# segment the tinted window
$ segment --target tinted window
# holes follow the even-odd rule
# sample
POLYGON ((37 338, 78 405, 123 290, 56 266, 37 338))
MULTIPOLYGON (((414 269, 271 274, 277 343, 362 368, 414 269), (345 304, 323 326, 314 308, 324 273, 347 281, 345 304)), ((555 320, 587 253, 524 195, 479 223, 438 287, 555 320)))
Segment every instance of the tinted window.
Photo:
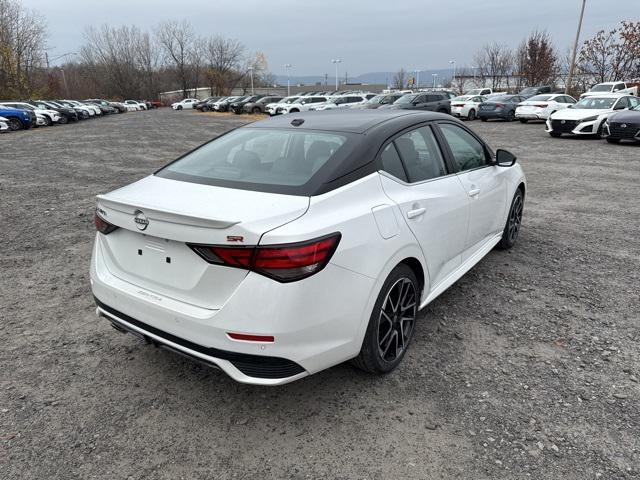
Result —
POLYGON ((614 90, 615 91, 621 90, 625 88, 625 84, 623 83, 619 83, 615 85, 614 90))
POLYGON ((347 136, 342 134, 307 131, 274 130, 241 128, 204 145, 158 172, 159 176, 200 183, 235 182, 242 184, 254 184, 288 186, 299 186, 307 183, 316 172, 321 167, 340 150, 349 144, 347 136))
POLYGON ((628 100, 629 103, 632 108, 637 107, 639 104, 640 106, 640 99, 639 99, 636 97, 629 97, 628 100))
POLYGON ((402 158, 404 165, 409 177, 409 182, 416 182, 435 178, 446 174, 443 158, 430 127, 421 127, 405 134, 397 138, 394 142, 402 158))
POLYGON ((462 128, 451 124, 440 124, 440 127, 452 152, 458 171, 463 171, 481 167, 487 165, 486 154, 483 145, 474 137, 468 132, 462 128))
POLYGON ((383 151, 381 155, 382 165, 383 170, 392 175, 404 181, 408 181, 406 174, 399 156, 395 147, 393 143, 389 143, 383 151))
POLYGON ((628 107, 630 105, 629 104, 626 97, 623 97, 618 100, 614 106, 614 109, 623 109, 628 107))
POLYGON ((441 96, 437 95, 427 95, 426 98, 426 102, 437 102, 441 100, 441 96))

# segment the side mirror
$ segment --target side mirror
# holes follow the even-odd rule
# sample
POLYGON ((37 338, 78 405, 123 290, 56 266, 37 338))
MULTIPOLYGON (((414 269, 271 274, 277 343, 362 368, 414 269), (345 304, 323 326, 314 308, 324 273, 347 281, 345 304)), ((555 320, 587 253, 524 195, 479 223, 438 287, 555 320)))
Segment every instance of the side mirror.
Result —
POLYGON ((496 165, 502 167, 510 167, 514 165, 516 161, 517 157, 509 151, 502 149, 498 149, 496 152, 496 165))

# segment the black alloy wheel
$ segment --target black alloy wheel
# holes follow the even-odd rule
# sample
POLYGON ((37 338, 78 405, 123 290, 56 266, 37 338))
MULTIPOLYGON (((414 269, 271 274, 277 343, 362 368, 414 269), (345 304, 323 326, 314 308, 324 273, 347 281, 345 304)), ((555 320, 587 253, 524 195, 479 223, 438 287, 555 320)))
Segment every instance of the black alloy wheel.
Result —
POLYGON ((507 220, 499 246, 502 249, 509 249, 514 245, 518 237, 522 222, 524 202, 524 197, 521 189, 518 188, 513 198, 511 206, 507 220))

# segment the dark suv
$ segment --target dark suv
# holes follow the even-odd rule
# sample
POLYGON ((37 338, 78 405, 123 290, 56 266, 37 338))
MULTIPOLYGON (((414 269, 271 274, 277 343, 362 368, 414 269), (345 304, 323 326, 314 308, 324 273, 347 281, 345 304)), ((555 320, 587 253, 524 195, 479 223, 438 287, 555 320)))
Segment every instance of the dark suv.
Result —
POLYGON ((266 106, 271 103, 277 103, 284 98, 281 96, 266 96, 256 101, 250 102, 245 103, 243 107, 244 112, 257 114, 266 112, 266 106))
POLYGON ((420 93, 409 94, 405 95, 393 103, 390 108, 393 109, 400 109, 423 110, 432 111, 451 114, 451 109, 450 98, 446 93, 436 92, 418 92, 420 93))
POLYGON ((233 102, 229 104, 229 111, 233 111, 236 114, 240 114, 243 112, 243 108, 245 104, 255 102, 264 97, 266 95, 251 95, 240 100, 233 102))

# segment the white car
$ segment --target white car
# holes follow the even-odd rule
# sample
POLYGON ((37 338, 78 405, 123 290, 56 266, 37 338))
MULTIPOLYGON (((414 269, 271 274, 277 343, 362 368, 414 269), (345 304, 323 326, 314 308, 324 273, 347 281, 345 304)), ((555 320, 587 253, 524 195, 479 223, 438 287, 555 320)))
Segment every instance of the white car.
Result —
POLYGON ((133 111, 138 111, 147 110, 147 106, 141 102, 139 102, 135 100, 126 100, 123 102, 125 106, 130 107, 132 107, 133 111))
POLYGON ((569 108, 558 111, 550 115, 546 122, 546 131, 553 137, 559 137, 563 134, 569 134, 583 136, 602 136, 605 122, 610 115, 617 111, 626 109, 631 107, 633 102, 637 101, 635 97, 625 95, 609 94, 608 95, 594 96, 583 98, 569 108))
POLYGON ((586 97, 597 96, 610 93, 631 95, 638 96, 639 92, 638 83, 634 84, 616 81, 617 82, 605 82, 594 85, 591 89, 580 96, 581 99, 586 97))
MULTIPOLYGON (((468 90, 470 91, 465 92, 464 96, 488 96, 494 94, 492 88, 486 88, 482 87, 484 88, 479 88, 468 90)), ((502 94, 506 94, 506 92, 496 92, 502 94)))
POLYGON ((4 132, 9 130, 9 120, 4 117, 0 117, 0 132, 4 132))
POLYGON ((512 248, 520 230, 526 179, 514 156, 505 150, 494 152, 472 131, 450 116, 430 112, 345 110, 274 117, 237 128, 196 149, 144 179, 97 197, 95 223, 97 228, 90 269, 90 281, 98 312, 120 332, 130 332, 153 343, 219 368, 239 382, 263 385, 284 384, 351 359, 359 368, 372 373, 388 373, 400 363, 413 337, 419 312, 496 247, 512 248))
POLYGON ((74 100, 63 100, 74 107, 85 109, 88 112, 90 117, 93 116, 99 116, 103 114, 97 104, 90 103, 84 103, 74 100))
POLYGON ((281 107, 285 106, 297 100, 301 96, 295 95, 297 96, 289 96, 284 98, 278 102, 269 104, 265 107, 265 111, 271 116, 278 114, 277 109, 281 107))
POLYGON ((304 112, 319 107, 320 105, 331 101, 332 97, 326 96, 303 96, 289 104, 287 104, 277 107, 276 112, 278 114, 284 114, 304 112))
POLYGON ((484 96, 468 94, 452 98, 451 100, 451 111, 452 115, 469 120, 474 120, 477 116, 480 104, 487 100, 484 96))
POLYGON ((522 123, 526 123, 530 120, 545 120, 553 113, 559 110, 562 110, 576 103, 576 99, 571 96, 562 94, 541 94, 529 98, 523 102, 519 103, 515 111, 515 117, 522 123))
POLYGON ((190 109, 194 109, 196 104, 200 101, 197 99, 192 98, 188 98, 181 101, 173 103, 170 107, 175 110, 190 109))
POLYGON ((37 106, 23 102, 0 102, 0 106, 8 107, 25 110, 31 110, 37 115, 37 126, 46 125, 52 125, 60 121, 61 116, 59 112, 46 108, 46 105, 41 105, 37 106))
POLYGON ((309 110, 312 111, 317 110, 317 111, 337 109, 357 107, 365 104, 372 98, 376 96, 376 94, 371 93, 367 94, 353 94, 345 95, 329 99, 326 103, 310 107, 309 110))

